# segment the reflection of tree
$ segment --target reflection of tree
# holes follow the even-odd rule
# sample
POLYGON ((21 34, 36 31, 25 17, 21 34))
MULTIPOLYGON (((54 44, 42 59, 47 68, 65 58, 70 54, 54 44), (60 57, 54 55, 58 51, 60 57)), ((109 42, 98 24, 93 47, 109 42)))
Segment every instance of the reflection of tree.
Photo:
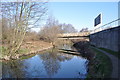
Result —
POLYGON ((65 49, 71 50, 71 44, 63 44, 58 48, 65 49))
POLYGON ((60 62, 62 62, 66 60, 70 60, 71 58, 70 56, 70 58, 66 56, 62 56, 64 55, 57 52, 54 50, 53 50, 48 53, 46 53, 39 55, 40 57, 43 61, 44 66, 46 71, 49 76, 50 77, 51 77, 55 74, 57 73, 60 68, 60 62))
POLYGON ((25 74, 23 70, 22 70, 24 66, 23 65, 23 64, 18 61, 12 61, 10 62, 4 62, 2 65, 2 77, 5 78, 23 78, 25 74))
POLYGON ((41 59, 43 59, 43 63, 46 71, 49 76, 50 77, 54 75, 56 72, 57 74, 57 72, 60 67, 59 60, 58 62, 56 54, 52 53, 47 53, 40 55, 41 59))

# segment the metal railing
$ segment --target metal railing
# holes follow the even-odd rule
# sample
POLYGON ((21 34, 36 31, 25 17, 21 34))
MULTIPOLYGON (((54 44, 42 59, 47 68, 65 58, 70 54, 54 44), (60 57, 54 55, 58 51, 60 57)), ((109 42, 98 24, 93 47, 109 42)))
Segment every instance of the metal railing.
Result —
POLYGON ((101 26, 95 29, 91 32, 91 34, 104 30, 116 27, 120 26, 120 18, 118 19, 117 19, 108 23, 101 26))

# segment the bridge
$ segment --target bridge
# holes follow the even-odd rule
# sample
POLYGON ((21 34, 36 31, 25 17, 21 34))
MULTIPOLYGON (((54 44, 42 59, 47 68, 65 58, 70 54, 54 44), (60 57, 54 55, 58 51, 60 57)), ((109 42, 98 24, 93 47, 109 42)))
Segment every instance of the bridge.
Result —
POLYGON ((103 25, 98 27, 91 32, 84 32, 74 33, 70 33, 58 34, 58 39, 85 39, 83 40, 87 39, 89 42, 89 39, 91 44, 96 46, 99 47, 108 49, 113 51, 120 52, 120 42, 119 44, 120 40, 120 34, 119 36, 120 30, 120 18, 119 18, 115 20, 103 25))
POLYGON ((58 34, 58 38, 61 39, 77 39, 87 37, 90 35, 90 32, 79 32, 77 33, 70 33, 58 34))

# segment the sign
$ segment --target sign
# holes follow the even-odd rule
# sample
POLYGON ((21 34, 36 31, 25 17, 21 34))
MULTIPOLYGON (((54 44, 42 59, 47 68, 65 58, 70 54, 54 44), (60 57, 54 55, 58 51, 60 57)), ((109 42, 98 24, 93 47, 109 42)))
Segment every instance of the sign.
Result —
POLYGON ((101 24, 101 14, 100 14, 95 18, 94 23, 94 27, 95 27, 100 24, 101 24))

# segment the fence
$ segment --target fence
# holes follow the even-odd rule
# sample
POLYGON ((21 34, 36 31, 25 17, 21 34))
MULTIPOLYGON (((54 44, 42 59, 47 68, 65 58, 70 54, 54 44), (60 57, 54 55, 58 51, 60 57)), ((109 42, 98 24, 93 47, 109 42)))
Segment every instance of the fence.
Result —
POLYGON ((108 29, 119 26, 120 24, 120 18, 118 19, 117 19, 108 23, 97 28, 92 31, 91 34, 104 30, 108 29))

